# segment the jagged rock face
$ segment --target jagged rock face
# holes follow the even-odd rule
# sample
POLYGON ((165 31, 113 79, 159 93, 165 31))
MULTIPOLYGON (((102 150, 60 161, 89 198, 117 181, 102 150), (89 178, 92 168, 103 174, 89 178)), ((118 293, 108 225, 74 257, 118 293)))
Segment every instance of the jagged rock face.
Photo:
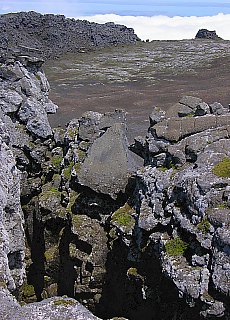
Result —
POLYGON ((205 39, 218 40, 222 39, 216 34, 216 31, 210 31, 206 29, 200 29, 197 33, 195 38, 198 39, 205 39))
MULTIPOLYGON (((3 58, 1 68, 1 117, 3 122, 2 133, 3 140, 10 145, 15 156, 17 166, 21 172, 21 200, 25 217, 25 229, 27 237, 26 264, 27 278, 18 294, 20 300, 30 302, 47 297, 63 294, 77 298, 93 310, 101 297, 106 269, 106 265, 108 250, 107 246, 108 236, 106 226, 111 214, 125 202, 129 179, 134 169, 125 133, 125 112, 119 109, 113 113, 102 114, 89 112, 80 119, 72 120, 68 125, 66 130, 59 128, 52 130, 47 119, 47 113, 56 111, 57 107, 48 98, 49 85, 45 76, 41 69, 41 60, 20 55, 3 58), (97 183, 103 176, 103 183, 98 189, 91 184, 84 182, 91 180, 80 173, 87 167, 94 155, 101 160, 101 170, 94 172, 93 178, 97 183), (119 163, 113 161, 117 157, 119 163), (114 147, 115 153, 110 152, 114 147), (104 158, 103 153, 109 155, 104 158)), ((14 259, 24 259, 24 246, 21 256, 8 255, 13 273, 14 259)), ((19 196, 18 184, 14 184, 19 196)), ((18 241, 19 247, 22 242, 18 241)))
POLYGON ((176 285, 179 296, 185 298, 191 308, 200 303, 202 304, 201 315, 205 317, 224 317, 228 320, 229 306, 230 271, 229 266, 230 261, 229 236, 229 208, 228 204, 230 149, 229 109, 215 103, 221 111, 219 116, 215 107, 209 106, 199 99, 191 97, 183 97, 179 103, 166 113, 164 119, 160 110, 154 112, 151 117, 151 126, 146 140, 138 138, 132 149, 144 157, 147 165, 144 170, 138 171, 136 193, 138 218, 137 222, 140 229, 150 233, 149 244, 161 264, 162 272, 176 285), (195 111, 192 117, 186 115, 196 109, 202 105, 203 115, 197 116, 195 111), (185 110, 183 106, 190 108, 185 110), (167 114, 172 118, 166 118, 167 114), (209 120, 215 118, 214 122, 209 120))
POLYGON ((2 80, 0 85, 1 95, 1 109, 3 121, 8 123, 7 130, 10 125, 11 137, 11 144, 17 143, 18 130, 20 124, 24 124, 29 132, 36 137, 45 139, 52 136, 52 130, 48 121, 46 108, 47 109, 52 112, 56 112, 57 106, 54 105, 48 98, 49 85, 43 73, 40 68, 42 61, 38 59, 32 59, 26 56, 14 57, 9 57, 9 56, 2 59, 1 64, 1 71, 0 76, 2 80), (10 121, 9 117, 16 118, 14 122, 10 121), (31 70, 31 66, 33 66, 33 70, 31 70), (18 59, 22 60, 21 63, 18 59), (51 106, 53 107, 51 111, 51 106))
POLYGON ((1 15, 0 20, 0 26, 2 31, 1 36, 1 43, 3 49, 8 47, 13 48, 19 48, 25 52, 31 51, 33 55, 50 57, 51 56, 56 56, 68 52, 77 52, 81 50, 121 44, 135 44, 136 41, 139 40, 132 29, 122 25, 117 25, 113 23, 99 24, 81 20, 67 19, 62 15, 56 15, 50 14, 42 15, 32 11, 30 12, 23 12, 11 14, 1 15))
POLYGON ((0 281, 6 285, 10 291, 14 291, 22 285, 25 275, 24 256, 25 246, 23 224, 23 215, 20 203, 20 174, 16 166, 15 158, 11 149, 6 142, 9 141, 9 137, 6 133, 6 128, 0 119, 1 130, 0 135, 0 161, 1 165, 0 170, 0 239, 1 237, 0 246, 0 281))

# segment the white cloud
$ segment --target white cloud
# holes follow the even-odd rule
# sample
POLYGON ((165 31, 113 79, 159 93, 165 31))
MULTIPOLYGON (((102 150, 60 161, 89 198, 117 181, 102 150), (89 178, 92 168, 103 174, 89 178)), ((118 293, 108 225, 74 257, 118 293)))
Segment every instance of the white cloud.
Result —
POLYGON ((173 17, 163 16, 155 16, 151 17, 141 16, 121 16, 113 14, 109 14, 89 16, 77 17, 79 19, 84 19, 95 22, 99 23, 103 23, 111 21, 119 24, 123 24, 129 27, 134 28, 136 34, 143 40, 149 39, 152 40, 173 40, 190 39, 194 38, 198 30, 198 29, 205 28, 209 30, 216 30, 217 34, 224 39, 230 40, 230 14, 219 13, 218 15, 213 16, 195 17, 197 16, 183 17, 177 16, 173 17))

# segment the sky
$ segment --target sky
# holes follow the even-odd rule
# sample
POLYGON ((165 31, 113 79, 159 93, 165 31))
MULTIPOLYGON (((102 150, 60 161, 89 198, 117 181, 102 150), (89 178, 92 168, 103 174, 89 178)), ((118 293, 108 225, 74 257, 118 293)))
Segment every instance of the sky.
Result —
POLYGON ((191 0, 189 1, 181 0, 93 0, 15 0, 0 0, 0 14, 11 12, 26 11, 32 10, 42 13, 48 13, 63 14, 68 17, 78 18, 103 23, 110 21, 121 24, 125 24, 129 27, 133 27, 137 35, 143 40, 149 39, 154 40, 188 39, 194 37, 199 28, 206 28, 212 30, 216 30, 218 35, 225 39, 230 40, 230 0, 191 0))

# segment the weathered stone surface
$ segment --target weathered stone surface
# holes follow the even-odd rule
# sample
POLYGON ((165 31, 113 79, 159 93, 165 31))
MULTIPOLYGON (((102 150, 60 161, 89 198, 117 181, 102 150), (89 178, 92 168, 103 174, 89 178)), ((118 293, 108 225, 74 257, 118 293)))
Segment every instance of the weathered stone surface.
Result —
POLYGON ((53 319, 57 320, 62 319, 93 320, 101 320, 92 314, 77 301, 69 298, 59 297, 50 298, 41 302, 28 304, 22 307, 20 306, 12 295, 6 289, 0 288, 0 303, 1 301, 0 315, 1 319, 5 319, 8 320, 12 319, 23 320, 30 320, 38 318, 42 320, 53 319))
POLYGON ((23 100, 22 96, 20 94, 15 91, 11 90, 2 90, 0 93, 0 99, 1 97, 0 105, 2 110, 4 114, 15 112, 17 111, 23 100))
POLYGON ((116 123, 126 123, 126 112, 123 110, 116 110, 113 112, 108 112, 103 115, 100 119, 99 129, 102 130, 102 129, 106 129, 112 126, 116 123))
POLYGON ((181 104, 189 107, 194 111, 196 110, 197 106, 201 104, 203 102, 202 99, 196 97, 190 96, 183 96, 179 102, 181 104))
POLYGON ((22 283, 25 275, 25 271, 23 262, 25 245, 23 225, 23 215, 20 203, 20 177, 18 169, 17 171, 15 160, 12 151, 3 140, 0 134, 0 161, 1 165, 0 174, 0 235, 1 239, 0 244, 1 245, 0 252, 0 275, 1 281, 7 285, 8 289, 12 291, 19 287, 22 283))
POLYGON ((26 123, 26 126, 29 131, 34 134, 40 137, 45 138, 46 138, 52 135, 52 130, 49 124, 46 111, 41 103, 37 99, 33 98, 28 98, 22 105, 19 110, 18 115, 19 119, 24 123, 26 123))
POLYGON ((204 117, 180 118, 179 119, 173 118, 160 122, 152 127, 155 131, 158 138, 163 138, 170 141, 179 141, 180 139, 193 134, 204 131, 208 129, 215 128, 221 126, 228 125, 230 117, 227 113, 227 115, 218 116, 212 115, 207 115, 204 117))
POLYGON ((164 111, 157 107, 154 107, 154 108, 152 112, 149 117, 150 122, 150 126, 152 126, 159 122, 163 120, 165 116, 165 111, 164 111))
POLYGON ((84 113, 79 121, 79 138, 83 140, 89 141, 93 140, 92 141, 99 136, 99 125, 102 114, 101 114, 97 112, 89 111, 85 113, 84 113))
POLYGON ((130 177, 134 171, 135 167, 130 151, 128 149, 128 144, 125 132, 125 125, 120 124, 116 124, 111 127, 100 137, 94 141, 93 145, 89 149, 87 157, 81 167, 78 177, 79 183, 92 189, 97 192, 110 195, 114 200, 120 192, 124 192, 130 177))

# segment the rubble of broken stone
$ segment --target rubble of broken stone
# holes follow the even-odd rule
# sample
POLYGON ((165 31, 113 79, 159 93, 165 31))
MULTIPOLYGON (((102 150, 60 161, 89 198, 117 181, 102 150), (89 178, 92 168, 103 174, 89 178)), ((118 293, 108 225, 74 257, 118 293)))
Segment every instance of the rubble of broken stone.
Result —
POLYGON ((127 141, 125 111, 119 110, 104 114, 88 111, 79 119, 74 119, 64 128, 51 128, 46 114, 56 112, 57 106, 48 99, 49 85, 41 67, 42 60, 16 54, 2 57, 0 69, 0 145, 1 149, 0 192, 1 251, 0 258, 1 316, 10 318, 15 312, 19 319, 29 319, 40 314, 44 319, 48 317, 59 318, 97 319, 80 305, 77 300, 102 319, 121 316, 131 319, 167 319, 172 316, 176 319, 180 319, 217 318, 229 319, 229 275, 230 271, 229 228, 230 193, 229 188, 229 109, 218 103, 209 105, 198 98, 186 96, 166 112, 156 107, 150 116, 150 126, 146 137, 137 137, 130 149, 127 141), (144 166, 137 171, 133 151, 144 159, 144 166), (226 168, 221 175, 216 169, 223 161, 226 168), (14 295, 21 304, 29 303, 21 308, 9 292, 14 295))

